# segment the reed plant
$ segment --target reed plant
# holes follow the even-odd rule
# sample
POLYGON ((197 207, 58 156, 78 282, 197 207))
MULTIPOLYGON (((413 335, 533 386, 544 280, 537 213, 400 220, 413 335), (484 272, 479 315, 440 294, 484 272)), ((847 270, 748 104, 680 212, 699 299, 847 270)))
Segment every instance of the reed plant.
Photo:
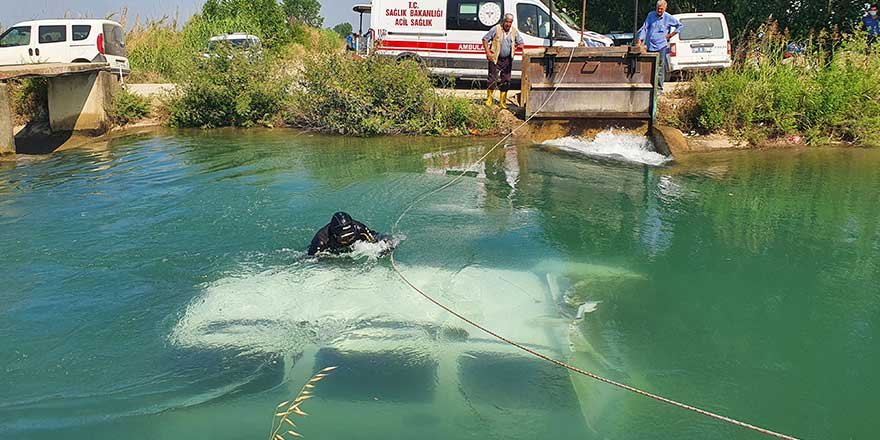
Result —
POLYGON ((297 425, 292 419, 293 416, 305 417, 309 415, 301 409, 305 401, 314 397, 314 391, 317 384, 339 367, 334 366, 323 369, 310 378, 302 388, 298 394, 293 400, 281 402, 276 408, 272 425, 272 431, 268 440, 286 440, 286 436, 302 438, 304 436, 296 431, 297 425))
POLYGON ((185 67, 192 59, 194 55, 192 48, 185 44, 183 33, 179 30, 177 20, 166 17, 156 20, 152 20, 142 24, 136 22, 126 34, 127 52, 132 72, 129 82, 152 83, 173 82, 179 78, 185 67))

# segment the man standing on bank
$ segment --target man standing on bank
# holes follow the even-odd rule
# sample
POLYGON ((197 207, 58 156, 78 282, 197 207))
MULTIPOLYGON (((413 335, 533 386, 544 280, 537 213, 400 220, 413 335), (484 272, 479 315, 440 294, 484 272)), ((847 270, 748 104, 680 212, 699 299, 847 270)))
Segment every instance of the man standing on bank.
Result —
POLYGON ((636 45, 642 45, 643 41, 647 43, 647 50, 650 52, 655 52, 660 54, 660 75, 659 82, 660 92, 662 93, 666 72, 668 66, 669 48, 669 40, 679 33, 682 27, 682 23, 670 14, 666 13, 667 5, 667 0, 659 0, 656 5, 656 11, 649 14, 639 32, 636 45))
POLYGON ((513 59, 515 49, 522 50, 524 44, 519 32, 513 25, 514 15, 506 14, 502 22, 491 29, 482 40, 488 62, 488 85, 486 105, 491 107, 494 102, 494 89, 500 89, 500 109, 506 109, 507 94, 510 88, 513 59))

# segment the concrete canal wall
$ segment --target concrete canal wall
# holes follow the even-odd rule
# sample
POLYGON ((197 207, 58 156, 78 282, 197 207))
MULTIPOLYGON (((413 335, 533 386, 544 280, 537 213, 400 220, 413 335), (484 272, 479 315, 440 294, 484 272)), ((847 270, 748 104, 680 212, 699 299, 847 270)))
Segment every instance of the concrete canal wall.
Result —
POLYGON ((9 100, 8 87, 6 83, 0 82, 0 156, 14 154, 15 152, 15 144, 11 108, 9 100))
MULTIPOLYGON (((48 112, 51 140, 47 140, 46 144, 54 144, 59 138, 70 137, 74 132, 92 136, 103 134, 111 128, 108 112, 117 82, 116 77, 109 72, 109 67, 103 63, 77 63, 73 64, 40 64, 0 67, 0 155, 10 155, 17 152, 15 135, 12 123, 12 110, 8 92, 8 80, 35 78, 48 78, 48 112)), ((39 132, 26 130, 25 133, 39 132)))

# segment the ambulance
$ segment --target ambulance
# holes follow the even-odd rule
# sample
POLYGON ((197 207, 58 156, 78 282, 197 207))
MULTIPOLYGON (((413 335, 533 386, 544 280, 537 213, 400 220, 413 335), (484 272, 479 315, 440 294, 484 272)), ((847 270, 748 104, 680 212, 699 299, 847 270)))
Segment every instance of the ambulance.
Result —
MULTIPOLYGON (((501 22, 506 13, 514 15, 514 26, 520 31, 526 49, 547 47, 551 45, 572 47, 578 46, 581 38, 580 26, 561 10, 554 8, 552 18, 548 6, 539 0, 373 0, 371 7, 371 23, 370 36, 375 44, 374 55, 402 60, 411 59, 423 64, 433 75, 463 79, 485 79, 487 72, 487 61, 481 40, 491 28, 501 22)), ((614 43, 610 38, 594 32, 585 32, 583 37, 587 47, 610 46, 614 43)), ((514 58, 513 75, 515 79, 521 77, 521 52, 517 51, 514 58)))

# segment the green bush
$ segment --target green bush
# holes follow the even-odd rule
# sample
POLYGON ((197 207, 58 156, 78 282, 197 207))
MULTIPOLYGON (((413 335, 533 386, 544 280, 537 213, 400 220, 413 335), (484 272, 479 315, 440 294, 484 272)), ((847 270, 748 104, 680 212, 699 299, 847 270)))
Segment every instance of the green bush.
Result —
POLYGON ((168 101, 169 125, 176 127, 196 127, 209 128, 226 126, 247 127, 258 125, 270 126, 277 125, 289 95, 289 80, 274 63, 263 59, 254 59, 245 52, 228 48, 221 48, 211 57, 198 60, 185 75, 175 96, 168 101))
POLYGON ((11 101, 12 111, 16 117, 16 123, 24 124, 29 122, 48 121, 48 81, 44 78, 33 78, 13 82, 11 89, 11 101))
POLYGON ((694 79, 694 89, 699 110, 697 120, 698 126, 705 131, 723 130, 754 142, 760 142, 769 137, 778 137, 794 134, 804 134, 808 142, 814 144, 843 141, 865 144, 880 144, 880 53, 867 53, 865 35, 843 36, 838 44, 828 44, 822 36, 809 43, 804 54, 787 60, 781 56, 788 38, 773 34, 747 47, 748 56, 731 69, 694 79))
POLYGON ((150 114, 150 104, 146 99, 125 90, 120 90, 114 95, 111 107, 108 112, 111 121, 116 125, 123 126, 144 118, 150 114))
POLYGON ((400 62, 378 58, 358 59, 342 54, 309 56, 304 60, 298 80, 293 90, 292 107, 287 116, 287 123, 296 126, 341 134, 364 135, 389 134, 449 134, 488 130, 494 127, 495 119, 490 110, 462 99, 440 97, 434 90, 431 80, 420 66, 412 61, 400 62))

